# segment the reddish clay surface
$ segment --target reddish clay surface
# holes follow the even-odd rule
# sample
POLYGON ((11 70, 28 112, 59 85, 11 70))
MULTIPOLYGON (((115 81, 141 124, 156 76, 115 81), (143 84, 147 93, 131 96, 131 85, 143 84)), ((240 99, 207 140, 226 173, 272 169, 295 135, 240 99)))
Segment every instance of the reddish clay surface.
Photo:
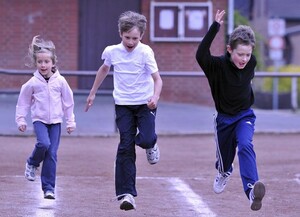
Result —
POLYGON ((137 185, 138 195, 136 199, 137 211, 120 211, 118 201, 114 201, 114 176, 113 167, 118 141, 118 137, 63 137, 58 155, 57 187, 56 191, 57 199, 53 201, 43 199, 40 183, 39 176, 35 182, 28 182, 23 176, 26 159, 31 152, 35 141, 35 137, 0 137, 1 156, 0 173, 0 217, 114 217, 125 217, 129 216, 148 217, 203 217, 209 216, 232 217, 298 217, 300 212, 299 202, 300 188, 300 162, 299 147, 300 135, 294 134, 256 134, 254 140, 258 166, 261 180, 265 183, 267 191, 261 211, 250 211, 248 200, 243 192, 239 173, 238 158, 235 159, 234 172, 224 192, 218 195, 213 192, 212 185, 216 171, 214 167, 215 147, 213 135, 179 136, 159 136, 159 143, 161 154, 161 161, 156 165, 148 165, 144 150, 137 148, 137 185), (198 198, 186 198, 176 187, 175 180, 181 180, 198 198), (194 206, 193 202, 200 200, 204 203, 204 209, 194 206), (205 214, 206 209, 211 210, 211 215, 205 214))

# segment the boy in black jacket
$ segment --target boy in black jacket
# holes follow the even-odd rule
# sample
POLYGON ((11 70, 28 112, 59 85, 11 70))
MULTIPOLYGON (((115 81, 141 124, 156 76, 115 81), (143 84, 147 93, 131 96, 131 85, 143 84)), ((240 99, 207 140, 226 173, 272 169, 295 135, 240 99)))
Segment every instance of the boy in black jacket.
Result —
POLYGON ((265 194, 265 187, 263 183, 259 181, 256 163, 256 156, 254 151, 252 142, 254 133, 254 128, 256 116, 251 108, 254 101, 254 97, 251 85, 251 82, 254 77, 254 70, 256 66, 256 59, 252 52, 255 46, 255 38, 252 29, 248 26, 240 26, 235 29, 230 36, 226 54, 221 56, 212 56, 210 52, 210 46, 218 31, 223 22, 222 18, 226 12, 218 10, 215 16, 215 20, 199 46, 196 55, 197 62, 203 70, 208 80, 217 113, 214 119, 215 128, 216 152, 217 159, 216 166, 218 173, 214 182, 214 189, 215 193, 221 193, 225 188, 227 182, 233 170, 233 163, 237 147, 238 153, 241 178, 245 192, 250 201, 251 210, 259 210, 262 205, 262 200, 265 194))

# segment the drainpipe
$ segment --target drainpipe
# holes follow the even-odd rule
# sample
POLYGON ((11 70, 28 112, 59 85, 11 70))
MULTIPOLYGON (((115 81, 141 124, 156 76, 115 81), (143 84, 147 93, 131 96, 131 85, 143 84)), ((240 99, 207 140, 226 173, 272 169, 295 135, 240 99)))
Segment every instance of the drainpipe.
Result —
POLYGON ((229 36, 232 32, 234 28, 234 0, 228 0, 228 22, 227 35, 229 36))

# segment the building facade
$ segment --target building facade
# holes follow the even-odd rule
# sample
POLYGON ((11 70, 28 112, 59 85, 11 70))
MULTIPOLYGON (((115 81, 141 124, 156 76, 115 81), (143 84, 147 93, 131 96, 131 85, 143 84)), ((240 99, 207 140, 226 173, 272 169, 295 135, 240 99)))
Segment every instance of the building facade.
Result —
MULTIPOLYGON (((58 57, 58 66, 61 71, 75 71, 79 70, 96 71, 102 63, 101 56, 103 49, 110 44, 120 43, 120 37, 118 33, 117 22, 119 15, 126 10, 131 10, 139 12, 145 15, 148 21, 147 29, 142 41, 151 46, 155 53, 160 72, 179 72, 183 74, 187 72, 202 72, 195 59, 195 53, 202 36, 197 30, 202 30, 202 35, 206 32, 203 28, 207 28, 213 20, 216 9, 227 9, 228 0, 180 0, 158 0, 154 1, 148 0, 63 0, 9 0, 0 0, 0 26, 2 30, 0 34, 0 68, 34 71, 25 67, 25 61, 29 45, 34 35, 39 35, 43 38, 51 40, 55 43, 58 57), (160 37, 155 37, 155 28, 160 28, 157 33, 160 37), (157 13, 154 5, 158 6, 157 13)), ((167 101, 193 103, 208 105, 213 105, 206 77, 194 76, 163 76, 164 86, 161 99, 167 101)), ((0 89, 18 89, 31 75, 1 75, 0 82, 0 89)), ((73 89, 90 90, 94 76, 86 75, 70 76, 66 77, 73 89)), ((225 28, 223 25, 212 46, 212 54, 219 55, 225 52, 225 28)), ((101 88, 108 90, 112 89, 112 79, 108 77, 101 88)))

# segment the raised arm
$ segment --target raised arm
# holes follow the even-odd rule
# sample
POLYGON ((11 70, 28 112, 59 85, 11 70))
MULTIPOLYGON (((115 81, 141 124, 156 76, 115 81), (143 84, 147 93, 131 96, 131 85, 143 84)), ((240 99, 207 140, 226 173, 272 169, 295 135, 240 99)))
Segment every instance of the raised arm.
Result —
POLYGON ((225 14, 225 10, 219 11, 221 10, 217 10, 215 17, 215 21, 219 23, 221 26, 223 23, 223 17, 225 14))
POLYGON ((196 54, 196 59, 199 65, 200 65, 204 72, 208 72, 208 67, 209 69, 211 64, 212 65, 214 61, 210 51, 210 48, 213 41, 220 28, 220 26, 223 22, 223 17, 225 13, 224 9, 223 11, 217 10, 215 17, 215 20, 210 27, 208 31, 202 40, 198 47, 196 54))

